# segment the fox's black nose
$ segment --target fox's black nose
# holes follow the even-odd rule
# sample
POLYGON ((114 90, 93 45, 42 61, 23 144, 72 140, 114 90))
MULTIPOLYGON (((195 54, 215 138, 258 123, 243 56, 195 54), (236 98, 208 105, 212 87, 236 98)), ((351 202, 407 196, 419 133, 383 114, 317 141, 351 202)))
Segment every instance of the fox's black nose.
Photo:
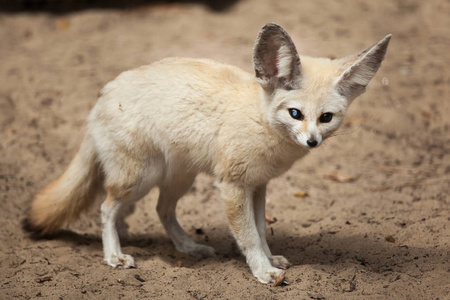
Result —
POLYGON ((311 139, 307 140, 308 147, 309 146, 312 148, 316 147, 318 144, 317 140, 313 139, 311 139))

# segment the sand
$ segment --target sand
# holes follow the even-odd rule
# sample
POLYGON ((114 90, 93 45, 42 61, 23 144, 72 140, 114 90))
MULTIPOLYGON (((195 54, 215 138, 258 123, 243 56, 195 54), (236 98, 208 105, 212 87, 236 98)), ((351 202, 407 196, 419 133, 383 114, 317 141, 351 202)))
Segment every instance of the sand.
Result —
POLYGON ((231 3, 226 10, 213 10, 203 2, 151 3, 111 9, 85 6, 59 13, 45 11, 0 12, 0 298, 91 299, 355 299, 447 299, 450 292, 449 233, 450 134, 449 101, 450 71, 449 2, 444 0, 426 1, 295 1, 244 0, 231 3), (36 239, 23 231, 20 224, 26 213, 28 202, 37 191, 64 171, 80 144, 86 117, 103 86, 123 71, 170 56, 203 57, 234 64, 252 73, 251 55, 254 40, 260 27, 268 22, 277 22, 289 32, 301 55, 339 57, 353 53, 373 44, 391 32, 393 36, 385 61, 363 96, 355 100, 339 133, 269 184, 267 212, 278 220, 268 226, 268 241, 273 253, 285 255, 293 264, 286 274, 292 284, 286 286, 263 285, 254 278, 233 241, 217 191, 212 186, 212 177, 200 175, 190 191, 181 201, 177 211, 181 225, 197 241, 217 249, 218 257, 201 260, 177 252, 164 232, 155 212, 157 189, 139 202, 127 218, 129 235, 122 239, 123 251, 136 257, 137 269, 113 269, 103 262, 98 202, 92 211, 51 239, 36 239))

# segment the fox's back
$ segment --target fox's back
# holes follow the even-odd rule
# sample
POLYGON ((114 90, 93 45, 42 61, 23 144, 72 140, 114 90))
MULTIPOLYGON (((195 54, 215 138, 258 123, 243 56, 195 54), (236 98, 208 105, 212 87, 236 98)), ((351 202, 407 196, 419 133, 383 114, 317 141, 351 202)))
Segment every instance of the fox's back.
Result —
POLYGON ((100 97, 89 118, 88 130, 97 142, 98 146, 108 151, 125 151, 129 156, 144 157, 158 153, 166 157, 175 157, 187 162, 191 168, 210 171, 217 145, 217 137, 228 113, 238 110, 244 115, 257 104, 260 89, 253 76, 236 67, 202 59, 170 58, 123 73, 105 86, 100 97))

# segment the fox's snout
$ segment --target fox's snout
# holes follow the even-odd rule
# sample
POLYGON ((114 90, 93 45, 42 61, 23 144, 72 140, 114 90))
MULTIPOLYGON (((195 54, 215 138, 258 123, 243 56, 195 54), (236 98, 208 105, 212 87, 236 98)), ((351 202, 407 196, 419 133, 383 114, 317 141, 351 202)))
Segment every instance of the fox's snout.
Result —
POLYGON ((320 144, 318 142, 315 138, 311 138, 307 140, 307 145, 312 148, 316 147, 320 144))
POLYGON ((297 139, 297 143, 298 143, 302 146, 308 149, 316 148, 321 145, 321 144, 323 140, 322 134, 319 128, 318 127, 310 123, 306 126, 307 130, 302 132, 302 131, 298 132, 297 139))
POLYGON ((318 135, 310 134, 308 136, 307 134, 305 139, 304 137, 304 141, 300 140, 301 145, 309 149, 316 148, 321 145, 322 141, 322 137, 318 135))

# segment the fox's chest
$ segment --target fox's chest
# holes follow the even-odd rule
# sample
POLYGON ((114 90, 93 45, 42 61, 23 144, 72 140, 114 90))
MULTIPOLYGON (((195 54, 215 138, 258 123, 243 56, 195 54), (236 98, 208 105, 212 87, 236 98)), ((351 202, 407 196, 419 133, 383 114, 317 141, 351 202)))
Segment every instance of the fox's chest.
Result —
POLYGON ((240 153, 236 151, 225 157, 221 157, 221 160, 215 171, 221 179, 233 182, 241 182, 247 185, 258 186, 266 183, 273 178, 278 177, 289 169, 295 161, 307 154, 307 151, 297 147, 293 149, 289 149, 287 145, 279 144, 277 149, 263 147, 250 149, 244 153, 240 153))

